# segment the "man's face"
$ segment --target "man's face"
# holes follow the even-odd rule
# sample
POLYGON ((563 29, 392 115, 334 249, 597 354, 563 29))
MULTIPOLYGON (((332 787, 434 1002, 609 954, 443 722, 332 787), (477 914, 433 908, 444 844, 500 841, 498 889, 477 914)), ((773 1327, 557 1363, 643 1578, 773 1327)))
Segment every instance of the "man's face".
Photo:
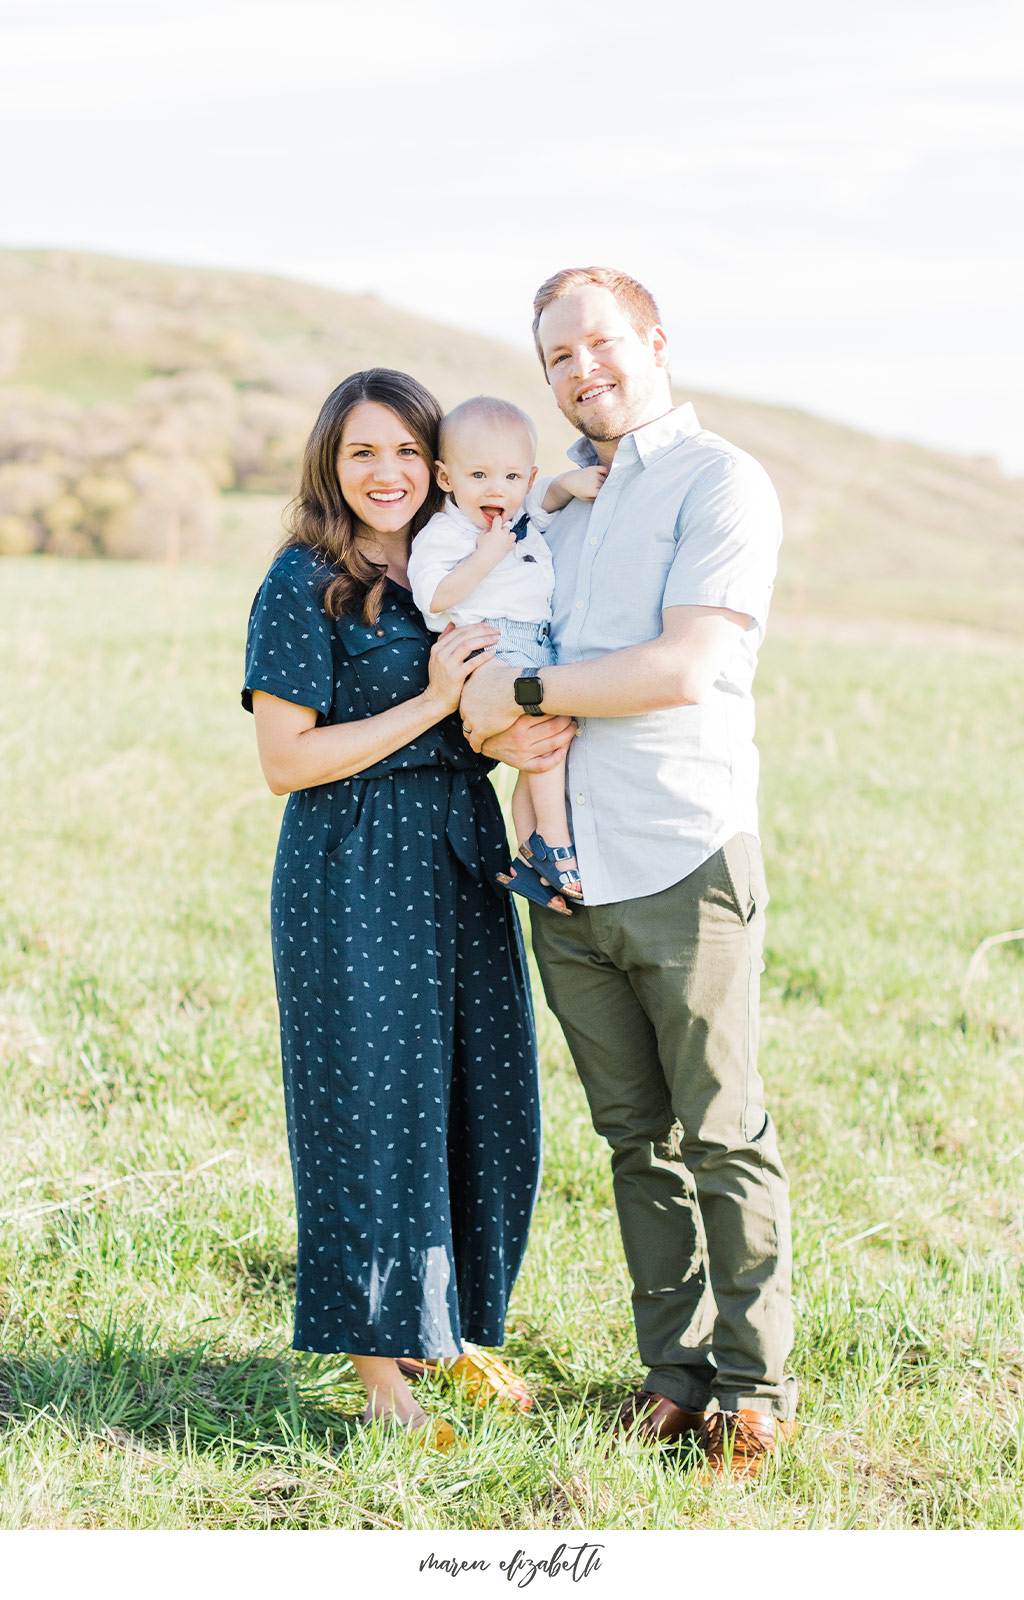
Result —
POLYGON ((637 333, 609 289, 596 285, 587 285, 551 303, 541 314, 538 333, 547 375, 560 410, 579 431, 594 441, 611 441, 665 413, 672 403, 667 371, 667 342, 663 329, 655 328, 646 340, 637 333))

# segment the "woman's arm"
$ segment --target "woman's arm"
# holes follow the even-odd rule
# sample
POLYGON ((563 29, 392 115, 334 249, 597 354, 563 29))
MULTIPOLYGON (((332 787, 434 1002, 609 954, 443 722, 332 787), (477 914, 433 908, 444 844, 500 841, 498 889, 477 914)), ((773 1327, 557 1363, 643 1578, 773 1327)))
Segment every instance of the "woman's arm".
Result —
POLYGON ((271 792, 281 795, 351 777, 404 746, 457 708, 463 684, 476 668, 493 657, 497 632, 482 623, 447 629, 430 650, 428 689, 407 701, 365 719, 316 727, 317 711, 257 690, 252 694, 260 765, 271 792))

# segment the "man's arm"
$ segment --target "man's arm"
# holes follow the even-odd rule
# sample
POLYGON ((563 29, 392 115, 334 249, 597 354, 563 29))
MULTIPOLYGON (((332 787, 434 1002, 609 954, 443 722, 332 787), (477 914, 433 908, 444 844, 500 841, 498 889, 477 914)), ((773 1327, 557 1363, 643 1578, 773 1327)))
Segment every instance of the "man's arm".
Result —
MULTIPOLYGON (((748 615, 719 608, 680 605, 669 607, 662 613, 663 631, 657 638, 580 663, 544 668, 541 674, 544 689, 543 710, 548 714, 583 717, 624 717, 681 705, 696 705, 705 697, 737 639, 753 620, 748 615)), ((508 727, 519 713, 511 688, 518 672, 494 660, 475 673, 465 689, 460 708, 467 735, 474 748, 508 727)))

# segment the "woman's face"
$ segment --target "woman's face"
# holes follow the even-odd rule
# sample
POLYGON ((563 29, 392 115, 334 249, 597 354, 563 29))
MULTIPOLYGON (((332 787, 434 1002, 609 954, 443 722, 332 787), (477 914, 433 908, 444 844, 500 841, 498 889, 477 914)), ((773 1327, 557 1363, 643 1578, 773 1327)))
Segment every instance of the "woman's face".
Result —
POLYGON ((406 424, 391 410, 377 402, 364 401, 353 408, 344 425, 337 461, 338 483, 356 522, 356 533, 391 536, 406 532, 429 492, 433 470, 406 424))

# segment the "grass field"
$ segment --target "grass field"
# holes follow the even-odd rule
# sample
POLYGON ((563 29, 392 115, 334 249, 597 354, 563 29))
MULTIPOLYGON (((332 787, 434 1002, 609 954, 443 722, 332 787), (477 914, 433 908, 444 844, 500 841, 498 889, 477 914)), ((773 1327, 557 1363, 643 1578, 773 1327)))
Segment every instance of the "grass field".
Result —
POLYGON ((608 1427, 618 1400, 639 1376, 607 1167, 555 1024, 542 1015, 547 1170, 525 1269, 512 1302, 508 1351, 539 1393, 528 1419, 476 1412, 452 1396, 439 1401, 466 1431, 466 1446, 443 1460, 350 1428, 358 1391, 343 1361, 293 1356, 289 1348, 295 1238, 280 1089, 266 903, 280 804, 264 789, 238 691, 245 618, 259 572, 252 563, 202 569, 6 561, 0 711, 5 828, 0 843, 0 1056, 3 1065, 0 1324, 0 1525, 9 1528, 1020 1528, 1024 1523, 1024 941, 996 947, 961 996, 969 955, 983 937, 1024 925, 1024 751, 1019 710, 1024 650, 948 649, 942 635, 862 644, 780 628, 765 647, 759 681, 763 827, 772 894, 764 994, 763 1068, 793 1181, 802 1431, 777 1472, 750 1488, 700 1486, 684 1457, 608 1449, 608 1427))

